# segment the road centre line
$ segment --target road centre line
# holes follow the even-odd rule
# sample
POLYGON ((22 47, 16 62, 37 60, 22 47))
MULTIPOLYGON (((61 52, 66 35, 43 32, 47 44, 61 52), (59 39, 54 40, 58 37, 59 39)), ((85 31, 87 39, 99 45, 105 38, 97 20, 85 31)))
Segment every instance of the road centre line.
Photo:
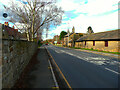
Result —
MULTIPOLYGON (((79 56, 74 55, 70 53, 66 53, 68 54, 76 57, 83 60, 87 61, 87 62, 91 63, 93 62, 89 62, 87 58, 83 58, 79 56)), ((103 67, 105 68, 105 69, 114 73, 119 74, 119 73, 108 68, 103 67)))
POLYGON ((59 53, 61 52, 58 52, 56 49, 55 52, 59 53))
MULTIPOLYGON (((77 57, 78 58, 86 61, 90 63, 94 63, 93 62, 89 62, 88 59, 90 58, 85 58, 78 56, 75 55, 71 53, 67 52, 63 51, 65 50, 60 50, 60 51, 70 55, 73 56, 77 57)), ((102 67, 105 69, 114 73, 119 74, 119 72, 117 72, 105 67, 102 67)), ((92 59, 96 59, 98 58, 94 58, 90 57, 92 59)), ((105 59, 104 58, 104 60, 105 60, 105 59)), ((118 61, 118 63, 119 63, 119 62, 118 61)))

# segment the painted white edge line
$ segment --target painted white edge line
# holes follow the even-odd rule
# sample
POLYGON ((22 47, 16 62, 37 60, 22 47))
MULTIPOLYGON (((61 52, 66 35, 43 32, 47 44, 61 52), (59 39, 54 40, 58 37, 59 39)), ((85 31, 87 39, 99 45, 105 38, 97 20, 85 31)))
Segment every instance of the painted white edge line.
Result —
MULTIPOLYGON (((88 59, 87 58, 83 58, 79 56, 77 56, 73 54, 66 52, 63 50, 60 51, 67 53, 66 54, 72 55, 70 56, 74 56, 80 59, 82 59, 86 61, 88 62, 88 61, 84 59, 88 59)), ((114 71, 108 68, 105 68, 105 69, 114 73, 119 74, 119 72, 114 71)), ((90 61, 89 63, 91 63, 90 61)))
POLYGON ((48 60, 50 67, 52 74, 55 85, 55 86, 59 88, 55 75, 53 71, 52 65, 51 64, 49 60, 48 60))
POLYGON ((114 71, 108 68, 104 68, 107 70, 113 72, 117 74, 119 74, 119 72, 114 71))
MULTIPOLYGON (((89 61, 85 60, 87 58, 84 58, 77 56, 74 55, 69 53, 65 53, 70 55, 73 56, 74 56, 80 59, 82 59, 88 62, 89 61)), ((119 72, 114 71, 108 68, 105 68, 105 69, 114 73, 119 74, 119 72)), ((91 63, 90 61, 89 63, 91 63)))

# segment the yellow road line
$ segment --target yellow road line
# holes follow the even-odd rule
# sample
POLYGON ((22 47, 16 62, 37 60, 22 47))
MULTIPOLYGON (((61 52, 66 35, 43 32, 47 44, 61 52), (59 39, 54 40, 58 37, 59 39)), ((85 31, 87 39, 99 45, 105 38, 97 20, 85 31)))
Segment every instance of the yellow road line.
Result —
MULTIPOLYGON (((67 84, 70 89, 72 90, 71 86, 70 85, 62 72, 56 63, 54 59, 51 55, 48 50, 47 51, 53 60, 55 64, 60 72, 60 73, 67 84)), ((47 48, 46 47, 46 49, 47 49, 47 48)))

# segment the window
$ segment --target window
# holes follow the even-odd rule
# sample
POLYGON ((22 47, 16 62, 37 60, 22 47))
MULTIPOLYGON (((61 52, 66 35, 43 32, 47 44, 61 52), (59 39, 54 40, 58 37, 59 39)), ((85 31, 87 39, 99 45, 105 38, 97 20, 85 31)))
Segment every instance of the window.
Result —
POLYGON ((105 41, 105 47, 108 47, 108 41, 105 41))
POLYGON ((95 46, 95 41, 93 41, 93 46, 95 46))

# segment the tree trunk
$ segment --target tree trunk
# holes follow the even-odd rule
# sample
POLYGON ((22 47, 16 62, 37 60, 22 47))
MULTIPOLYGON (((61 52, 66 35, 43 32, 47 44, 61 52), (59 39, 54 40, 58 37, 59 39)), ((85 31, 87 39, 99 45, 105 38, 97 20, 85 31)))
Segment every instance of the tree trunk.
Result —
POLYGON ((34 21, 35 23, 34 11, 33 12, 33 18, 32 27, 32 31, 31 29, 32 33, 32 36, 31 41, 35 40, 34 39, 34 21))

